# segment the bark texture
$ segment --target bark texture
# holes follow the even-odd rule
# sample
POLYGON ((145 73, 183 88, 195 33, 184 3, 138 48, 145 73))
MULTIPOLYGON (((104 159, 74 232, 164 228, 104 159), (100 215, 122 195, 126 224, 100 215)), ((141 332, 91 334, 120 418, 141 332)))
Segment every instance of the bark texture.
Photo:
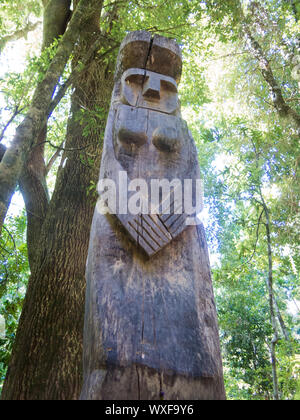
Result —
MULTIPOLYGON (((112 86, 112 74, 104 63, 96 56, 91 57, 84 70, 74 82, 74 92, 72 96, 72 105, 65 146, 54 192, 41 228, 35 261, 26 296, 11 360, 2 395, 3 399, 63 400, 78 399, 82 384, 82 346, 85 280, 84 276, 90 228, 95 202, 93 196, 87 196, 87 189, 91 181, 97 182, 102 146, 103 130, 106 114, 100 115, 97 127, 87 136, 82 135, 86 122, 82 126, 77 114, 82 108, 89 112, 96 112, 97 107, 108 109, 112 86)), ((99 28, 100 4, 87 21, 81 33, 74 64, 83 58, 98 37, 99 28)))
POLYGON ((64 34, 68 23, 71 17, 71 12, 70 8, 71 4, 71 0, 50 0, 47 4, 44 9, 43 28, 43 48, 48 47, 55 39, 64 34))
MULTIPOLYGON (((47 135, 47 126, 46 124, 39 134, 34 145, 30 151, 27 159, 24 164, 22 172, 19 180, 19 184, 25 203, 27 214, 27 243, 29 264, 32 270, 34 269, 35 259, 42 226, 46 216, 49 204, 49 196, 46 178, 47 170, 44 158, 45 142, 47 135)), ((43 36, 42 51, 53 43, 53 41, 63 35, 65 31, 71 15, 70 7, 71 5, 71 0, 49 0, 44 8, 43 25, 43 36)))

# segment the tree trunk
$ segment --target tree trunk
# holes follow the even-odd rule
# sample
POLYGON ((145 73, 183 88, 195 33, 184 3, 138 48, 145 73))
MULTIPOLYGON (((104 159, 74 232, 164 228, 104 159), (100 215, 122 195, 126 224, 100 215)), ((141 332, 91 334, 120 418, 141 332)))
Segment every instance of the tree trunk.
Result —
MULTIPOLYGON (((45 142, 47 135, 47 123, 39 135, 36 142, 39 146, 33 147, 30 152, 27 160, 24 165, 19 181, 20 190, 21 190, 25 204, 27 213, 27 242, 29 265, 33 271, 35 263, 35 259, 42 226, 46 216, 49 204, 49 197, 46 178, 47 172, 44 158, 45 142)), ((71 0, 49 0, 44 8, 43 25, 43 38, 42 51, 53 43, 53 41, 63 35, 66 29, 71 13, 70 8, 71 4, 71 0)))
MULTIPOLYGON (((83 135, 84 125, 77 119, 80 109, 96 112, 100 107, 108 110, 113 83, 112 74, 99 59, 93 57, 79 79, 74 84, 74 91, 65 147, 61 165, 58 172, 56 186, 44 221, 40 233, 40 238, 21 317, 11 360, 2 395, 2 399, 55 399, 62 400, 78 398, 82 384, 82 340, 85 286, 85 269, 90 229, 95 202, 93 195, 87 196, 87 189, 91 182, 97 182, 101 154, 103 131, 105 124, 105 112, 98 118, 96 126, 88 136, 83 135)), ((86 24, 79 43, 75 60, 80 61, 98 36, 101 7, 99 6, 86 24)))
POLYGON ((27 216, 27 244, 29 265, 32 271, 35 263, 35 257, 37 252, 41 229, 46 216, 49 204, 49 197, 46 179, 46 168, 44 158, 45 141, 47 132, 47 126, 45 126, 38 137, 38 143, 42 143, 41 145, 33 148, 23 168, 19 181, 20 190, 23 196, 26 208, 27 216))

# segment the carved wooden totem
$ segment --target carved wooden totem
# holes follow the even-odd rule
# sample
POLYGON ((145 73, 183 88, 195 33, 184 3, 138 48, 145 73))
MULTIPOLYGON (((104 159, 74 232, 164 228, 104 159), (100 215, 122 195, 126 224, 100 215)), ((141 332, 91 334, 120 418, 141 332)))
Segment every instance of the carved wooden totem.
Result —
MULTIPOLYGON (((105 135, 100 180, 111 179, 116 185, 117 208, 114 214, 102 214, 96 209, 92 225, 86 275, 87 283, 84 341, 84 382, 81 399, 136 400, 225 399, 217 321, 205 234, 202 224, 190 225, 186 220, 192 216, 184 211, 184 195, 176 194, 176 187, 167 194, 161 191, 155 203, 148 197, 140 201, 140 210, 132 215, 121 199, 131 181, 142 178, 150 191, 153 180, 195 180, 200 178, 196 147, 185 122, 181 119, 177 88, 181 73, 181 53, 175 41, 138 30, 126 36, 120 48, 115 77, 115 85, 105 135), (127 173, 128 180, 121 185, 119 175, 127 173), (171 207, 166 215, 164 207, 171 207)), ((193 189, 193 203, 196 193, 193 189)))

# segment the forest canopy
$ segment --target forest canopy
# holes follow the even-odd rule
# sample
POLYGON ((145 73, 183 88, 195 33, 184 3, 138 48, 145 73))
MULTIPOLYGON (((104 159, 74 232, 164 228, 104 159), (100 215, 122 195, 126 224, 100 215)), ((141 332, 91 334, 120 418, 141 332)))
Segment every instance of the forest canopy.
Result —
POLYGON ((3 399, 78 399, 82 382, 82 338, 85 285, 85 266, 91 222, 97 196, 96 192, 105 126, 111 96, 116 58, 121 41, 129 31, 143 30, 175 39, 181 46, 183 57, 183 72, 179 90, 183 118, 187 121, 195 140, 204 184, 205 208, 201 215, 208 240, 218 315, 227 398, 237 400, 291 400, 300 398, 299 296, 300 248, 300 181, 299 176, 300 154, 300 3, 296 0, 181 0, 131 0, 0 0, 0 320, 0 385, 3 399), (9 365, 9 374, 3 386, 9 365))

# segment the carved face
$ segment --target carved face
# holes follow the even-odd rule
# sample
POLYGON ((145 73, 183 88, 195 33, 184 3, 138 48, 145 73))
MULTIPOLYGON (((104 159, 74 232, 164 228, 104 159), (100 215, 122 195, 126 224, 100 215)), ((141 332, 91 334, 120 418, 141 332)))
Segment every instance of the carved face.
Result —
POLYGON ((176 116, 179 110, 179 104, 176 81, 170 77, 142 69, 134 68, 124 72, 121 81, 121 103, 117 109, 114 126, 114 145, 116 157, 128 174, 130 179, 142 177, 147 180, 154 178, 163 178, 172 179, 187 168, 188 150, 186 146, 187 134, 187 128, 185 122, 176 116))
POLYGON ((122 88, 122 94, 121 101, 125 104, 136 107, 151 109, 169 114, 173 114, 178 110, 179 104, 177 92, 177 83, 173 78, 149 71, 141 70, 143 69, 133 68, 124 72, 121 82, 122 88))

